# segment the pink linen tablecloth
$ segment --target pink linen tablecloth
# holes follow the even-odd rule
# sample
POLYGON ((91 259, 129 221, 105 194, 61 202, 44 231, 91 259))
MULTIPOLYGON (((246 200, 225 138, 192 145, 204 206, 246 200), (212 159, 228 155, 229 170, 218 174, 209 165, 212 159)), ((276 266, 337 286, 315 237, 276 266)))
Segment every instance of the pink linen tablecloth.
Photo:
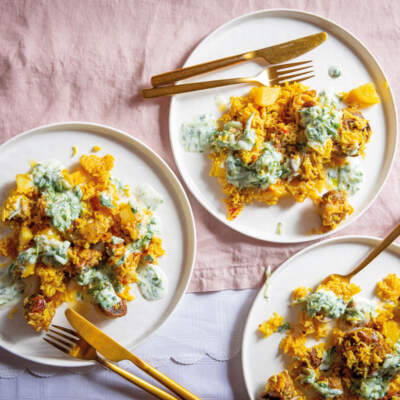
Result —
MULTIPOLYGON (((400 91, 399 69, 400 17, 400 2, 387 0, 374 1, 358 0, 315 1, 311 0, 237 0, 233 1, 195 0, 169 0, 165 1, 137 0, 20 0, 1 0, 0 6, 0 141, 4 141, 23 131, 44 124, 69 120, 80 120, 106 124, 124 130, 148 144, 166 160, 177 174, 168 138, 169 98, 145 102, 139 95, 140 88, 149 86, 150 77, 155 74, 180 67, 199 41, 220 25, 242 14, 265 8, 296 8, 316 13, 329 18, 342 25, 365 43, 375 55, 388 76, 397 99, 400 91)), ((287 245, 275 245, 251 239, 228 228, 211 216, 193 197, 189 195, 196 219, 198 238, 198 258, 189 291, 208 291, 225 289, 254 287, 261 282, 265 264, 275 267, 307 244, 287 245)), ((400 208, 398 204, 400 185, 399 161, 398 156, 390 177, 377 201, 358 221, 339 234, 364 234, 382 236, 400 220, 400 208)))

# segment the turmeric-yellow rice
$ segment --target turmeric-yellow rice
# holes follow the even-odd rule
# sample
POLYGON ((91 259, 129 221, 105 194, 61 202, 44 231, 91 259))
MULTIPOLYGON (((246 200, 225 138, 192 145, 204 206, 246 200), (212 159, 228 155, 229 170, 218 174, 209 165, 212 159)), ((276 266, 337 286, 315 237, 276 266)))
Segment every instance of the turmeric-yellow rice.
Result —
MULTIPOLYGON (((395 399, 400 397, 400 320, 398 315, 400 278, 396 274, 391 274, 376 284, 376 292, 382 303, 365 299, 359 296, 360 287, 336 276, 318 287, 315 291, 302 287, 295 289, 292 296, 293 306, 300 307, 298 320, 290 328, 280 343, 280 351, 286 355, 286 370, 269 378, 262 399, 321 399, 362 400, 395 399), (325 336, 325 341, 319 341, 325 336), (308 339, 314 339, 313 344, 308 339)), ((268 334, 273 330, 273 323, 276 319, 277 314, 270 319, 270 323, 265 324, 268 334)), ((259 329, 263 333, 264 326, 260 325, 259 329)))
POLYGON ((187 151, 202 151, 209 150, 209 157, 212 162, 210 175, 216 177, 221 185, 227 210, 227 219, 234 220, 248 203, 259 202, 268 205, 277 204, 282 197, 291 196, 299 203, 308 198, 312 200, 321 218, 320 233, 332 230, 354 211, 347 198, 354 194, 360 187, 363 174, 355 158, 364 156, 367 143, 371 135, 370 123, 364 118, 359 109, 364 91, 351 92, 352 105, 340 109, 339 104, 324 93, 319 94, 314 90, 300 83, 287 83, 281 87, 254 87, 247 96, 231 97, 230 105, 217 122, 217 128, 212 128, 212 125, 203 114, 196 123, 182 125, 182 142, 187 151), (208 129, 208 136, 203 132, 208 129))
POLYGON ((158 222, 152 212, 163 201, 154 189, 138 186, 135 196, 130 196, 129 187, 111 174, 114 164, 114 157, 108 154, 103 157, 95 155, 82 155, 79 167, 70 172, 56 160, 34 163, 29 173, 16 175, 16 184, 2 206, 0 212, 1 222, 11 229, 11 234, 0 239, 0 254, 11 259, 8 269, 1 279, 9 285, 0 284, 0 304, 10 302, 22 292, 26 295, 23 304, 25 320, 37 331, 48 328, 57 308, 64 302, 74 297, 96 304, 108 317, 121 317, 127 312, 126 302, 134 299, 130 291, 130 284, 138 283, 140 289, 147 290, 143 295, 157 297, 165 288, 162 272, 158 269, 157 261, 164 253, 158 222), (149 278, 153 285, 149 292, 149 278))

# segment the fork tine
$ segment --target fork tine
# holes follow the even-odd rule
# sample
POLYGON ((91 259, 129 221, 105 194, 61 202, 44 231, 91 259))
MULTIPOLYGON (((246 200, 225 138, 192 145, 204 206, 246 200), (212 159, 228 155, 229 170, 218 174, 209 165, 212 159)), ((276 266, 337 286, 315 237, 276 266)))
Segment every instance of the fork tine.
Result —
POLYGON ((314 67, 311 65, 309 66, 292 69, 287 70, 276 73, 278 78, 282 78, 284 77, 288 74, 300 71, 303 71, 303 73, 313 72, 312 68, 314 67), (312 70, 307 70, 310 69, 312 70))
POLYGON ((80 338, 79 334, 75 331, 71 329, 67 328, 54 324, 51 325, 51 326, 58 329, 68 333, 74 336, 78 339, 80 339, 80 338))
POLYGON ((312 60, 305 60, 307 61, 294 62, 296 63, 280 64, 275 66, 269 67, 271 69, 275 71, 279 71, 283 69, 288 68, 294 67, 300 65, 306 64, 308 63, 312 63, 312 60))
POLYGON ((66 349, 58 344, 53 342, 50 340, 49 340, 45 337, 42 339, 45 341, 54 347, 55 347, 59 350, 67 354, 69 354, 69 351, 70 350, 66 349))
POLYGON ((57 331, 51 328, 50 327, 49 331, 54 333, 55 334, 71 341, 75 343, 81 340, 75 337, 70 336, 57 331))
MULTIPOLYGON (((310 79, 314 77, 315 77, 315 75, 312 75, 308 76, 298 79, 293 80, 296 82, 300 82, 305 80, 310 79)), ((290 82, 292 82, 291 80, 290 82)))
POLYGON ((315 77, 315 75, 308 75, 310 76, 306 76, 298 79, 293 79, 288 81, 286 80, 278 82, 277 84, 281 84, 285 82, 291 83, 292 82, 300 82, 315 77))
POLYGON ((73 346, 73 343, 68 342, 55 336, 48 333, 47 332, 47 337, 52 339, 59 343, 63 344, 63 345, 68 347, 70 350, 73 346))
POLYGON ((299 76, 303 75, 307 73, 312 73, 315 71, 311 70, 309 70, 307 71, 302 72, 291 74, 292 75, 277 76, 273 81, 277 80, 278 82, 282 82, 292 78, 295 78, 299 76))

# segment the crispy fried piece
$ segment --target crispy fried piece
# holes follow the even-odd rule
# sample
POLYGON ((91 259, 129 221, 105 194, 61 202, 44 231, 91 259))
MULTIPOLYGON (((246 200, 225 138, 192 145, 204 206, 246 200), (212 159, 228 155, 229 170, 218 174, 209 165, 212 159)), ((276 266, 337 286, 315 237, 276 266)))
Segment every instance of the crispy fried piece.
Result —
POLYGON ((24 316, 27 323, 33 327, 37 331, 43 329, 47 330, 55 313, 56 308, 54 306, 52 302, 48 302, 43 295, 39 294, 33 294, 25 299, 23 307, 24 307, 24 316))
POLYGON ((365 146, 369 140, 372 132, 368 120, 366 120, 360 111, 356 109, 349 108, 343 110, 342 118, 341 120, 338 140, 335 141, 333 148, 333 154, 338 157, 345 157, 350 156, 355 157, 364 154, 365 146))
POLYGON ((338 354, 340 355, 347 370, 353 377, 360 378, 365 378, 373 372, 381 367, 387 354, 391 352, 390 346, 386 343, 384 338, 381 333, 376 330, 369 328, 361 328, 349 332, 338 338, 338 354))
POLYGON ((353 212, 353 208, 347 201, 347 194, 343 191, 331 190, 326 193, 319 199, 316 202, 321 220, 321 232, 325 232, 329 231, 333 229, 345 219, 347 215, 349 215, 353 212))
POLYGON ((284 371, 276 375, 271 376, 268 381, 265 390, 264 394, 262 395, 262 399, 277 400, 291 400, 296 397, 296 391, 292 379, 289 375, 288 371, 284 369, 284 371))
POLYGON ((106 310, 99 306, 100 310, 108 317, 111 318, 118 318, 123 316, 126 315, 127 311, 127 303, 125 299, 121 299, 121 301, 113 307, 106 310))

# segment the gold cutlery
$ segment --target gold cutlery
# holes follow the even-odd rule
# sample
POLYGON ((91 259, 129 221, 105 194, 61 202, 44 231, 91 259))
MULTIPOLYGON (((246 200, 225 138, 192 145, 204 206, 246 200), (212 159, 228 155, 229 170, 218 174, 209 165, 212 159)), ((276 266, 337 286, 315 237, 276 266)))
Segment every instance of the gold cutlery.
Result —
POLYGON ((267 68, 257 75, 252 77, 247 77, 226 79, 200 82, 151 88, 142 90, 142 96, 145 98, 151 98, 200 90, 224 86, 244 83, 257 84, 265 86, 270 86, 282 84, 286 81, 290 82, 295 81, 299 82, 314 77, 314 75, 303 76, 304 74, 313 74, 312 65, 312 60, 288 64, 278 65, 267 68), (292 69, 287 68, 303 65, 301 67, 292 69))
POLYGON ((349 273, 345 275, 337 274, 332 274, 326 277, 322 282, 322 284, 326 283, 326 282, 335 277, 345 280, 349 281, 358 273, 368 265, 397 238, 400 234, 400 223, 380 242, 380 244, 373 249, 359 264, 356 268, 355 268, 349 273))
POLYGON ((184 68, 153 76, 151 80, 152 85, 155 87, 171 83, 200 74, 253 59, 263 59, 269 65, 282 63, 289 60, 297 57, 313 49, 318 46, 326 40, 327 36, 327 32, 321 32, 316 34, 311 35, 287 42, 257 50, 252 51, 241 54, 228 57, 184 68))
POLYGON ((78 333, 85 340, 92 346, 103 356, 108 360, 116 362, 124 360, 128 360, 169 389, 184 399, 189 400, 200 400, 199 398, 164 374, 141 359, 122 346, 91 323, 78 313, 71 309, 67 309, 65 312, 66 317, 72 326, 78 333))
POLYGON ((53 333, 54 335, 47 333, 43 339, 48 343, 63 352, 75 358, 86 360, 92 360, 97 362, 116 373, 125 379, 133 383, 140 388, 162 400, 177 400, 177 398, 157 387, 147 382, 112 363, 98 356, 96 350, 73 330, 56 325, 52 325, 49 331, 53 333))

